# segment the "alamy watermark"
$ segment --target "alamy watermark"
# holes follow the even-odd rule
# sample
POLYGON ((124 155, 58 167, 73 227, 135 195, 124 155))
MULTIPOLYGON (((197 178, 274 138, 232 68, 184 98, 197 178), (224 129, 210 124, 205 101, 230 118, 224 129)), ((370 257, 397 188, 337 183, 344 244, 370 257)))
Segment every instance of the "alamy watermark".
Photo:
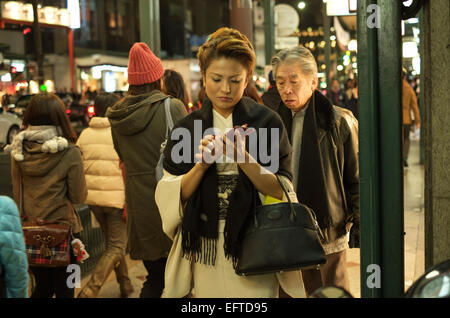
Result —
POLYGON ((372 29, 375 28, 379 28, 381 27, 380 18, 380 7, 376 4, 372 4, 367 7, 367 13, 370 13, 366 21, 367 25, 367 27, 372 29))
POLYGON ((79 265, 75 264, 71 264, 67 266, 66 273, 71 273, 67 278, 66 283, 67 287, 71 289, 76 288, 81 288, 81 269, 79 265))
POLYGON ((367 266, 366 272, 371 274, 367 277, 366 282, 366 286, 371 289, 376 288, 381 288, 381 269, 380 265, 375 264, 371 264, 367 266))

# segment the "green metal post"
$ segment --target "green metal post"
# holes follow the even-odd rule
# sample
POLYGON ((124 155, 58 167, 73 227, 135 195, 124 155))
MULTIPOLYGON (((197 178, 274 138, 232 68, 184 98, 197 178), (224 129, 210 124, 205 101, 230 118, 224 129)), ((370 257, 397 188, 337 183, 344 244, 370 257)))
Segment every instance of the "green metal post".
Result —
POLYGON ((326 10, 326 3, 322 3, 322 8, 323 22, 324 30, 325 50, 325 57, 326 73, 327 95, 329 97, 330 97, 331 89, 331 80, 330 78, 331 62, 330 58, 331 54, 331 50, 330 29, 330 20, 331 18, 327 15, 326 10))
MULTIPOLYGON (((425 66, 424 59, 424 49, 423 24, 424 16, 423 11, 423 7, 419 12, 419 22, 420 36, 419 53, 421 58, 420 73, 420 92, 418 100, 420 114, 421 122, 424 123, 424 85, 425 81, 424 77, 424 73, 423 71, 425 66)), ((425 138, 423 126, 421 124, 420 137, 420 164, 424 164, 424 140, 425 138)))
POLYGON ((381 199, 380 204, 381 222, 380 226, 381 232, 381 253, 382 265, 381 269, 382 297, 388 298, 401 297, 404 293, 404 245, 403 188, 402 139, 402 101, 401 64, 402 59, 401 32, 401 2, 389 0, 378 0, 380 11, 380 29, 378 35, 378 41, 380 104, 379 128, 380 144, 380 186, 381 199))
POLYGON ((265 39, 265 59, 266 65, 270 65, 271 59, 275 53, 275 40, 274 35, 275 37, 274 18, 274 0, 263 0, 264 12, 264 17, 265 39))
POLYGON ((139 0, 139 12, 140 34, 140 41, 146 43, 150 47, 152 51, 156 56, 160 56, 160 17, 159 0, 139 0))
POLYGON ((377 54, 377 29, 368 27, 367 22, 369 15, 367 9, 369 5, 376 4, 376 0, 359 0, 358 5, 357 23, 358 33, 358 64, 359 74, 358 78, 359 96, 359 157, 360 179, 360 208, 361 218, 360 222, 361 240, 361 298, 376 298, 381 297, 381 288, 377 288, 376 282, 371 280, 372 274, 375 281, 377 279, 376 274, 371 269, 373 265, 381 267, 380 240, 380 223, 379 208, 380 196, 379 192, 378 145, 378 95, 379 90, 377 76, 378 65, 377 54), (369 281, 376 284, 368 284, 369 281))

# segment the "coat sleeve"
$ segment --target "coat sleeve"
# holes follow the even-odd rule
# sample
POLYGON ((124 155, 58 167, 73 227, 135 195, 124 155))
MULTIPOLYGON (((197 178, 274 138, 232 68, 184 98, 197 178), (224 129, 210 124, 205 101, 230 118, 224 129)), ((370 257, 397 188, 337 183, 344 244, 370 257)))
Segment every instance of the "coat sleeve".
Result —
POLYGON ((111 132, 114 148, 116 152, 119 157, 120 161, 124 162, 123 161, 122 156, 120 152, 118 143, 115 131, 112 127, 111 130, 111 132))
POLYGON ((74 204, 79 204, 83 203, 86 199, 87 195, 87 190, 82 160, 81 153, 78 147, 76 147, 71 150, 72 152, 71 160, 71 164, 70 168, 68 172, 67 182, 68 188, 68 197, 70 201, 74 204))
POLYGON ((181 202, 181 180, 184 175, 176 176, 171 174, 164 170, 164 176, 158 183, 155 192, 155 200, 159 210, 162 220, 163 230, 170 239, 173 240, 176 234, 178 226, 181 224, 183 212, 183 208, 181 202))
POLYGON ((19 207, 20 203, 20 195, 21 195, 19 187, 20 187, 20 179, 21 177, 20 168, 17 164, 13 158, 11 158, 11 176, 12 184, 13 198, 17 206, 19 207))
POLYGON ((421 121, 419 107, 418 109, 417 97, 411 87, 410 89, 410 109, 412 109, 414 114, 414 119, 416 124, 420 124, 421 121))
POLYGON ((360 215, 359 192, 359 166, 358 155, 359 151, 358 138, 358 123, 355 117, 350 112, 344 115, 342 131, 346 132, 343 140, 344 146, 344 184, 350 215, 350 221, 354 220, 359 222, 360 215))
POLYGON ((18 210, 14 202, 10 199, 6 197, 0 197, 0 266, 2 266, 5 273, 6 292, 8 298, 28 298, 28 285, 29 281, 28 270, 28 265, 23 234, 18 210))
POLYGON ((185 107, 181 101, 177 99, 173 98, 171 98, 171 105, 170 109, 172 118, 174 125, 176 125, 176 123, 187 115, 187 112, 185 107))

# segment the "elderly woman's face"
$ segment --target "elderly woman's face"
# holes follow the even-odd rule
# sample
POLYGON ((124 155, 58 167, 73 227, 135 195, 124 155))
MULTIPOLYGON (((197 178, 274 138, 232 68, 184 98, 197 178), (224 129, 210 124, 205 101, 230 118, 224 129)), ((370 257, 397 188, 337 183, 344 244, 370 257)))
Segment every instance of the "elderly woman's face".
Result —
POLYGON ((282 100, 285 105, 290 109, 296 112, 303 108, 311 97, 317 85, 317 77, 310 75, 305 75, 302 70, 300 64, 293 62, 295 63, 283 63, 278 66, 276 74, 276 84, 282 100))
POLYGON ((207 96, 211 101, 214 109, 226 118, 230 113, 231 114, 235 106, 242 97, 248 82, 247 75, 247 69, 237 59, 223 58, 219 58, 212 61, 206 71, 204 79, 204 83, 207 96))

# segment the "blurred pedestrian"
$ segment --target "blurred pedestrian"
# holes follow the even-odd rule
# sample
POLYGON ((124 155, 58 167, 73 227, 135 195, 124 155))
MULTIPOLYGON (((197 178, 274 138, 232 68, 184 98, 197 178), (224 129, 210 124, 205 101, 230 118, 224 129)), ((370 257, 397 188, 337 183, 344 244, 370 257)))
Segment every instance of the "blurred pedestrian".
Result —
POLYGON ((89 127, 82 131, 77 143, 82 154, 88 191, 88 195, 86 201, 101 227, 106 240, 106 248, 98 262, 89 281, 79 293, 77 298, 93 298, 97 296, 102 286, 114 268, 116 274, 116 278, 120 286, 121 297, 126 297, 134 291, 130 281, 125 257, 127 242, 127 233, 126 224, 122 219, 123 210, 125 202, 124 184, 117 154, 114 149, 109 120, 105 117, 106 109, 119 101, 119 96, 109 93, 98 94, 95 100, 95 116, 89 121, 89 127))
MULTIPOLYGON (((140 298, 160 298, 164 285, 165 264, 172 242, 163 232, 160 214, 155 202, 154 193, 156 186, 155 168, 160 156, 160 148, 166 136, 166 120, 164 102, 169 96, 161 92, 161 86, 164 70, 161 62, 145 43, 135 43, 131 49, 129 54, 128 77, 129 89, 126 97, 108 109, 106 114, 110 121, 115 149, 119 157, 124 164, 126 172, 126 195, 128 238, 128 245, 131 259, 142 260, 147 271, 148 275, 140 294, 140 298)), ((170 98, 170 111, 174 124, 186 115, 186 110, 182 102, 174 98, 170 98)))
MULTIPOLYGON (((161 213, 164 230, 174 241, 167 267, 165 297, 256 297, 278 297, 280 283, 291 296, 304 297, 304 291, 298 271, 281 274, 258 275, 245 277, 236 274, 234 268, 239 257, 245 225, 250 219, 258 202, 258 191, 263 197, 269 195, 279 199, 284 198, 283 191, 274 173, 263 167, 258 158, 251 158, 244 146, 238 150, 234 147, 234 156, 238 152, 248 159, 243 163, 238 163, 230 157, 210 164, 203 160, 204 156, 211 153, 212 135, 203 135, 206 131, 215 128, 217 145, 223 144, 223 135, 218 133, 245 124, 255 129, 255 133, 276 130, 277 152, 273 154, 279 164, 278 174, 287 186, 291 185, 290 147, 284 127, 280 119, 274 112, 243 95, 255 64, 255 54, 252 44, 245 36, 235 29, 221 28, 211 35, 199 50, 198 57, 207 96, 201 109, 188 115, 174 127, 190 132, 188 154, 188 160, 178 163, 174 162, 171 153, 182 144, 170 139, 165 149, 164 176, 158 184, 156 192, 156 200, 161 213), (202 134, 198 134, 196 127, 200 124, 202 134)), ((225 158, 227 152, 222 149, 221 157, 225 158)))
POLYGON ((358 118, 358 95, 357 80, 355 79, 348 79, 347 84, 347 88, 344 95, 345 99, 343 107, 351 111, 355 117, 356 118, 358 118))
POLYGON ((276 108, 280 105, 281 101, 281 98, 277 88, 276 83, 273 77, 273 71, 271 70, 268 75, 269 85, 270 85, 268 89, 262 96, 262 98, 263 104, 271 108, 276 108))
POLYGON ((165 94, 169 95, 182 101, 187 111, 190 112, 191 110, 189 107, 189 101, 188 94, 186 90, 185 85, 183 78, 180 73, 173 70, 167 69, 164 73, 163 79, 163 83, 162 87, 165 94))
POLYGON ((248 81, 248 83, 244 91, 244 96, 250 97, 251 98, 259 104, 263 104, 263 102, 260 96, 259 95, 257 88, 252 78, 251 77, 248 81))
MULTIPOLYGON (((25 112, 23 122, 24 130, 15 137, 10 148, 11 152, 12 178, 14 199, 19 206, 22 199, 23 208, 21 212, 27 221, 35 221, 39 219, 46 221, 70 224, 72 233, 76 238, 81 229, 81 223, 73 205, 83 203, 86 198, 87 192, 80 149, 75 145, 76 135, 65 112, 64 104, 59 97, 50 93, 38 94, 32 98, 25 112)), ((67 286, 67 279, 70 274, 66 272, 66 267, 41 267, 29 266, 36 279, 36 288, 32 296, 34 298, 51 298, 54 294, 58 298, 74 298, 74 289, 67 286)), ((76 264, 76 257, 72 254, 71 263, 76 264)))
POLYGON ((28 298, 28 288, 29 282, 27 254, 26 256, 24 238, 21 224, 20 215, 16 205, 13 200, 5 196, 0 196, 0 298, 28 298))
POLYGON ((330 98, 334 106, 335 105, 343 108, 345 99, 343 92, 341 90, 340 84, 338 80, 336 79, 335 78, 332 82, 330 93, 330 98))
POLYGON ((413 125, 413 120, 411 114, 412 111, 414 115, 414 124, 416 128, 420 128, 421 121, 420 118, 420 112, 418 107, 417 98, 415 93, 406 79, 407 74, 406 69, 403 68, 402 75, 402 97, 403 137, 403 147, 402 151, 403 155, 403 165, 408 168, 408 159, 410 144, 410 135, 411 129, 413 125))
POLYGON ((349 281, 346 263, 346 253, 348 245, 347 233, 350 229, 350 247, 359 247, 359 181, 358 158, 358 128, 356 120, 350 111, 332 105, 328 99, 318 91, 317 63, 309 50, 300 46, 280 51, 272 60, 274 76, 283 102, 276 109, 286 126, 293 149, 292 157, 294 184, 299 201, 315 211, 319 225, 324 235, 323 247, 327 255, 327 263, 320 266, 320 270, 312 269, 302 270, 305 287, 308 295, 324 285, 335 285, 349 290, 349 281))

